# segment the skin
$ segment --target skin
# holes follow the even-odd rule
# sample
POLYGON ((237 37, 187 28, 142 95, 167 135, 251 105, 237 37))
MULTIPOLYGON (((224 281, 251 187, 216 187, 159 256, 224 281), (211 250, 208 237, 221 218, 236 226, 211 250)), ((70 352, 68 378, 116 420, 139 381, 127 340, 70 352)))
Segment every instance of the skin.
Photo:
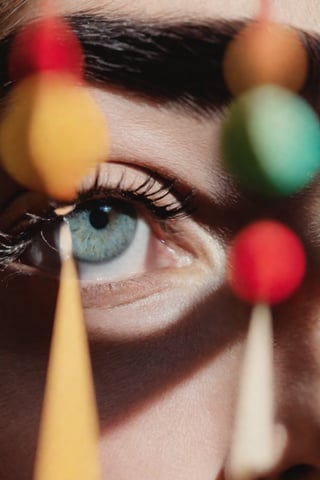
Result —
MULTIPOLYGON (((107 279, 98 285, 83 286, 83 301, 90 338, 101 425, 101 456, 105 480, 131 480, 142 479, 167 480, 209 480, 223 478, 227 461, 239 373, 250 308, 234 298, 224 283, 225 257, 229 236, 218 235, 217 223, 223 227, 223 222, 212 215, 217 205, 231 203, 231 196, 221 179, 222 168, 217 151, 219 120, 214 116, 205 120, 116 93, 107 88, 92 90, 107 118, 112 139, 110 161, 115 168, 129 168, 131 172, 138 166, 144 166, 157 172, 165 165, 168 172, 201 191, 198 209, 202 214, 177 223, 177 233, 165 236, 165 246, 155 234, 153 247, 167 267, 161 271, 153 263, 144 267, 144 272, 136 271, 135 283, 123 277, 109 288, 107 279)), ((298 477, 290 476, 285 478, 317 479, 320 475, 320 425, 319 284, 318 279, 319 253, 318 194, 320 183, 315 182, 309 192, 299 199, 285 200, 278 204, 261 205, 258 209, 239 197, 238 210, 241 225, 265 212, 283 219, 305 239, 311 265, 303 285, 291 299, 274 309, 275 329, 275 379, 276 383, 275 436, 276 453, 273 469, 265 474, 266 479, 281 479, 288 469, 302 465, 310 467, 298 477)), ((3 287, 0 292, 1 317, 0 334, 0 477, 9 480, 29 480, 31 476, 57 285, 57 281, 40 275, 33 269, 26 269, 24 274, 8 277, 3 273, 3 287)), ((61 13, 74 12, 83 8, 93 8, 107 16, 120 15, 141 18, 232 18, 253 17, 257 10, 256 0, 198 0, 136 0, 129 5, 120 0, 61 0, 57 5, 61 13)), ((292 1, 274 0, 273 13, 276 19, 307 30, 319 32, 320 3, 316 0, 292 1)), ((6 30, 33 17, 36 3, 30 1, 10 18, 1 12, 6 30)), ((0 204, 2 209, 17 187, 1 172, 0 204)), ((232 233, 238 228, 230 222, 232 233)))

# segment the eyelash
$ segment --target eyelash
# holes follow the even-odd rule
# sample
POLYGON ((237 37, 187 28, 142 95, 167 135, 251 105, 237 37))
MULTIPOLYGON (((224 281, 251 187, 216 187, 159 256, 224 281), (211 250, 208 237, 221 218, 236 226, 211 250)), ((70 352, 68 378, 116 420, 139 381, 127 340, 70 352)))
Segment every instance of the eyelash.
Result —
MULTIPOLYGON (((176 183, 176 179, 163 181, 161 186, 157 189, 153 190, 157 180, 151 175, 137 187, 131 189, 124 186, 125 173, 115 187, 109 188, 101 185, 98 171, 93 187, 86 191, 84 190, 80 191, 75 202, 75 210, 85 209, 89 202, 97 200, 116 198, 134 202, 141 205, 150 213, 154 220, 164 228, 170 220, 187 217, 191 215, 195 209, 193 203, 195 193, 193 189, 188 192, 182 199, 173 201, 166 204, 158 205, 158 202, 163 200, 171 194, 178 197, 175 187, 176 183)), ((50 223, 61 221, 63 217, 56 214, 55 209, 64 205, 53 205, 41 216, 36 215, 28 212, 24 215, 28 218, 28 222, 25 226, 24 229, 16 234, 7 234, 0 231, 0 267, 4 267, 17 260, 31 243, 33 238, 37 234, 42 234, 44 226, 48 226, 50 223)))
POLYGON ((150 174, 138 187, 134 188, 123 187, 126 185, 125 178, 125 174, 123 174, 120 180, 115 188, 107 188, 100 185, 100 178, 98 173, 93 187, 87 191, 80 191, 77 200, 78 204, 84 204, 95 199, 110 197, 133 201, 141 204, 160 222, 188 216, 194 212, 193 200, 195 195, 193 188, 182 200, 178 200, 162 205, 158 205, 158 202, 164 199, 172 193, 175 198, 179 196, 175 188, 177 180, 175 179, 164 181, 162 180, 161 185, 157 190, 153 191, 153 189, 156 184, 156 179, 150 174))

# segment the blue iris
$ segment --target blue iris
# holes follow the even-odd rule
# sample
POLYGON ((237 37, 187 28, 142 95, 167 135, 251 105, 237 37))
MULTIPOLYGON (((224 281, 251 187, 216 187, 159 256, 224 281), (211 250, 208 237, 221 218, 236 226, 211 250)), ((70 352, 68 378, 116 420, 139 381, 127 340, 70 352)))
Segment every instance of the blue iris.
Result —
POLYGON ((95 263, 110 261, 119 256, 129 247, 135 235, 137 224, 136 213, 134 207, 126 202, 118 200, 94 200, 86 204, 83 208, 76 210, 71 214, 65 218, 69 225, 72 236, 74 257, 80 261, 95 263))

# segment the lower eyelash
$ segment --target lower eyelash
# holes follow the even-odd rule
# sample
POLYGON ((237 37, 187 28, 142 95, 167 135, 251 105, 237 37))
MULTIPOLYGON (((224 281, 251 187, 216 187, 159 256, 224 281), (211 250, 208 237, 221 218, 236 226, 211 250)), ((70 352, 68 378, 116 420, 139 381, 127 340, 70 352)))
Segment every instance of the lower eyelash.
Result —
POLYGON ((12 262, 17 260, 21 255, 25 249, 30 245, 31 239, 28 240, 19 236, 16 236, 0 233, 0 268, 5 266, 12 262))

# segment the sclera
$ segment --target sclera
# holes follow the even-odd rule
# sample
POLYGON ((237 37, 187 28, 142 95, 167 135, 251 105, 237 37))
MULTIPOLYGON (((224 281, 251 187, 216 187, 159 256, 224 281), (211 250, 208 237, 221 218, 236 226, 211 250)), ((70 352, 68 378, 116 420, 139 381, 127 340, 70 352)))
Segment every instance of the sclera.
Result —
POLYGON ((308 73, 308 57, 304 46, 296 31, 292 28, 266 20, 253 22, 241 30, 230 43, 226 50, 223 65, 224 76, 226 83, 232 94, 236 96, 254 87, 266 84, 273 84, 284 87, 295 92, 300 92, 306 81, 308 73))

